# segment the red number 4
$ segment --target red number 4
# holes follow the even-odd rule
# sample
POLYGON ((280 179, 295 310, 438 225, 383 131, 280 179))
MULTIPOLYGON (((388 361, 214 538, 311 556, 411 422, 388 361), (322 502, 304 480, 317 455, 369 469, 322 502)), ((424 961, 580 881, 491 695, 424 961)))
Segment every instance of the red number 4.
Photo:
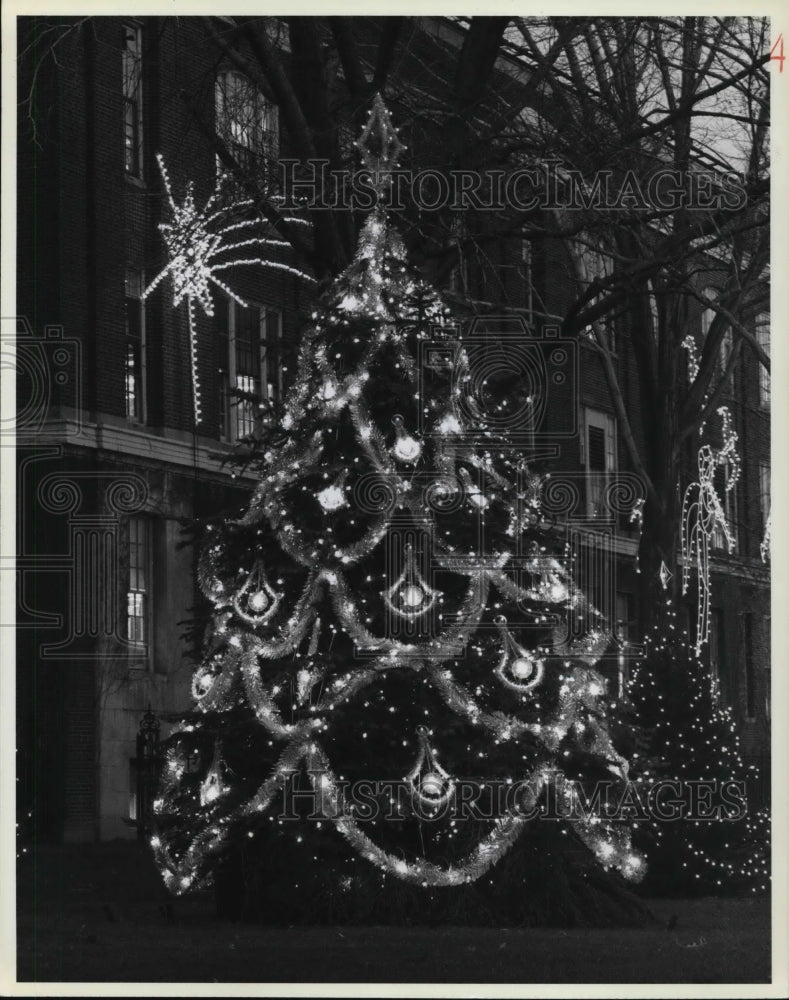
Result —
POLYGON ((785 60, 784 49, 783 34, 781 33, 776 40, 770 51, 770 59, 778 61, 779 65, 779 73, 783 73, 783 64, 785 60))

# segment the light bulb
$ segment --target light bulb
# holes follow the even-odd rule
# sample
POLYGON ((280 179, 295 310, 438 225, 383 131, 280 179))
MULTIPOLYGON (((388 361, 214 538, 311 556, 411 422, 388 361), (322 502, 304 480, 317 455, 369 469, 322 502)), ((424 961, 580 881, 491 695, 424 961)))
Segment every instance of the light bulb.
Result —
POLYGON ((409 607, 418 607, 424 602, 424 594, 418 586, 414 585, 408 585, 402 592, 402 603, 409 607))
POLYGON ((519 680, 524 680, 530 677, 535 668, 534 662, 528 658, 518 657, 510 663, 509 669, 513 676, 519 680))
POLYGON ((253 611, 258 612, 264 611, 269 602, 268 597, 264 591, 256 591, 248 597, 248 605, 253 611))
POLYGON ((420 792, 425 796, 429 798, 441 798, 444 793, 444 782, 440 775, 433 772, 428 772, 422 779, 420 783, 420 792))
POLYGON ((457 419, 453 414, 448 414, 443 417, 439 424, 439 429, 442 434, 460 433, 462 429, 461 425, 457 419))
POLYGON ((397 437, 393 449, 395 456, 402 461, 407 462, 413 462, 418 459, 422 450, 422 444, 405 431, 403 417, 399 415, 395 415, 392 419, 396 432, 397 437))
POLYGON ((318 493, 317 498, 323 509, 328 512, 334 511, 340 508, 346 504, 344 492, 341 488, 333 484, 318 493))

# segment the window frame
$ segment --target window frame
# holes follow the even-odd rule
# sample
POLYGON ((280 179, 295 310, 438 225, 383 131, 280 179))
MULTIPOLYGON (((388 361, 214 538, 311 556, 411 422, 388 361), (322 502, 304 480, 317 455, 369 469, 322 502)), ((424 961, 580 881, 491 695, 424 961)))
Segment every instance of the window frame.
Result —
POLYGON ((766 530, 771 508, 771 465, 770 461, 761 460, 758 465, 759 477, 759 495, 760 509, 762 520, 762 535, 766 530))
MULTIPOLYGON (((731 326, 726 326, 714 363, 712 391, 722 379, 733 350, 733 335, 731 326)), ((701 344, 702 351, 712 323, 716 315, 716 309, 706 306, 702 311, 700 318, 701 344)), ((713 286, 708 286, 703 289, 701 294, 705 299, 717 302, 720 297, 719 289, 713 286)), ((734 372, 732 369, 725 381, 724 390, 729 393, 733 392, 733 382, 734 372)))
MULTIPOLYGON (((582 282, 585 290, 598 278, 608 278, 613 277, 615 268, 614 256, 595 244, 592 237, 587 237, 586 241, 577 241, 577 252, 581 261, 582 275, 582 282)), ((618 356, 618 347, 615 327, 612 318, 608 316, 598 321, 598 325, 602 328, 608 353, 613 356, 618 356)), ((584 328, 582 333, 586 340, 601 349, 591 325, 584 328)))
POLYGON ((581 413, 583 433, 581 441, 581 461, 584 467, 585 477, 585 487, 584 510, 587 518, 599 518, 606 513, 599 509, 605 489, 617 471, 618 428, 616 418, 613 414, 590 406, 584 406, 581 413), (592 426, 603 431, 603 441, 605 470, 591 470, 590 463, 589 430, 592 426), (601 485, 599 492, 590 490, 593 475, 601 485))
MULTIPOLYGON (((268 176, 268 168, 279 159, 281 144, 279 106, 272 101, 244 74, 229 66, 217 71, 214 82, 214 126, 217 135, 242 169, 264 176, 268 176), (231 100, 248 101, 250 106, 244 107, 247 121, 242 121, 231 106, 231 100), (240 98, 237 96, 242 84, 247 93, 240 98), (265 168, 255 171, 256 166, 265 168), (254 136, 255 129, 259 135, 254 136), (250 105, 253 99, 255 106, 250 105)), ((222 175, 227 171, 218 156, 216 162, 217 174, 222 175)))
POLYGON ((226 357, 227 369, 219 368, 222 375, 220 407, 222 411, 220 437, 234 444, 258 430, 264 417, 265 404, 281 400, 284 394, 283 347, 283 311, 255 302, 248 302, 246 308, 228 296, 226 318, 226 357), (255 362, 255 371, 239 373, 239 341, 238 316, 247 309, 254 310, 258 313, 258 333, 250 351, 255 362), (239 378, 252 378, 256 388, 239 385, 239 378), (235 395, 236 391, 251 392, 257 399, 243 399, 235 395), (276 327, 272 346, 269 326, 275 323, 276 327), (271 373, 276 376, 275 381, 270 378, 271 373))
POLYGON ((735 482, 731 489, 726 489, 732 470, 729 461, 715 467, 715 475, 721 475, 724 479, 722 491, 713 479, 713 487, 718 496, 729 530, 734 542, 731 552, 725 535, 718 521, 714 522, 712 534, 710 538, 710 546, 713 550, 734 556, 739 552, 738 515, 739 511, 737 491, 739 483, 735 482))
POLYGON ((709 633, 709 655, 711 691, 714 703, 718 705, 726 701, 723 696, 724 689, 723 676, 727 666, 725 632, 725 621, 723 611, 719 606, 712 606, 710 610, 709 633))
POLYGON ((754 657, 754 641, 755 615, 750 611, 740 613, 740 623, 742 638, 743 695, 743 715, 745 721, 754 722, 757 717, 757 678, 754 657))
MULTIPOLYGON (((758 394, 759 408, 764 411, 771 411, 771 372, 767 370, 761 362, 757 360, 759 372, 758 394)), ((766 313, 759 313, 754 320, 755 336, 758 344, 768 357, 770 356, 770 315, 766 313)))
POLYGON ((128 516, 127 525, 127 563, 126 586, 126 635, 133 667, 150 672, 153 668, 154 606, 153 583, 153 520, 149 514, 141 513, 128 516), (140 614, 131 615, 130 610, 137 601, 132 602, 132 597, 139 598, 140 614), (136 636, 137 629, 131 624, 135 621, 141 621, 141 639, 136 636), (142 572, 142 587, 139 576, 142 572))
POLYGON ((126 418, 129 423, 143 425, 147 420, 147 354, 145 301, 142 297, 142 292, 145 287, 144 270, 126 267, 124 295, 125 319, 125 346, 126 350, 124 366, 125 380, 125 404, 126 418), (139 391, 134 393, 134 399, 138 401, 137 413, 129 413, 129 351, 131 342, 138 339, 138 362, 137 383, 139 391), (129 320, 133 302, 137 304, 139 327, 139 333, 136 337, 131 333, 129 320), (135 294, 130 295, 130 288, 135 294))
POLYGON ((144 180, 143 167, 144 144, 143 137, 143 63, 144 53, 142 25, 132 21, 123 23, 122 54, 122 87, 124 142, 124 172, 126 176, 140 180, 144 180), (127 43, 132 35, 135 40, 136 53, 131 54, 127 43), (128 140, 130 124, 133 139, 130 147, 128 140), (129 71, 129 63, 133 63, 133 71, 129 71))

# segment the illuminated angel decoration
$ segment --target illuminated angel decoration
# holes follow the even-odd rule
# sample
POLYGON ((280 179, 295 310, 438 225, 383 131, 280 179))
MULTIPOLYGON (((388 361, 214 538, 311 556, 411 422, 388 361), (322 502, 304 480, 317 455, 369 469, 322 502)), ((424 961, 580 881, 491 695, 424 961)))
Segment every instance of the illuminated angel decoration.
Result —
POLYGON ((173 306, 177 307, 185 298, 187 304, 195 423, 201 420, 201 398, 198 372, 195 303, 199 304, 206 316, 214 316, 214 304, 211 291, 212 284, 244 308, 248 304, 219 277, 217 273, 242 265, 255 265, 289 272, 309 282, 315 281, 310 275, 289 265, 257 256, 237 257, 239 251, 244 254, 262 247, 286 247, 290 245, 287 241, 244 234, 261 225, 259 217, 237 221, 239 211, 250 206, 252 201, 222 201, 220 197, 226 174, 218 177, 214 190, 201 209, 196 205, 192 181, 188 181, 182 204, 176 202, 163 157, 159 154, 157 159, 170 206, 170 220, 159 225, 167 250, 168 262, 143 292, 142 299, 147 298, 168 274, 173 281, 173 306))
POLYGON ((698 480, 687 487, 683 502, 682 521, 683 595, 688 589, 691 563, 695 563, 698 576, 698 603, 695 651, 697 656, 709 637, 710 613, 710 580, 709 557, 710 542, 717 525, 723 533, 729 552, 733 551, 735 543, 734 535, 727 521, 714 481, 716 467, 727 466, 729 470, 725 492, 733 490, 739 477, 740 459, 736 450, 737 434, 731 426, 731 418, 728 408, 722 407, 717 411, 722 418, 724 445, 717 451, 705 444, 699 449, 698 464, 698 480))

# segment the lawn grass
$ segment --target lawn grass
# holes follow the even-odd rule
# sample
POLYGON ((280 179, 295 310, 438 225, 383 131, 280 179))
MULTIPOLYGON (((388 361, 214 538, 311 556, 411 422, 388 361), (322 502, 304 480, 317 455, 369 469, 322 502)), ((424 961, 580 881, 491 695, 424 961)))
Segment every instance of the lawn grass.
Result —
POLYGON ((770 981, 770 899, 651 900, 656 923, 645 928, 597 929, 422 927, 273 927, 218 922, 212 893, 174 900, 164 890, 143 846, 128 841, 107 844, 42 848, 25 856, 18 871, 18 980, 42 982, 225 982, 624 983, 761 983, 770 981))

